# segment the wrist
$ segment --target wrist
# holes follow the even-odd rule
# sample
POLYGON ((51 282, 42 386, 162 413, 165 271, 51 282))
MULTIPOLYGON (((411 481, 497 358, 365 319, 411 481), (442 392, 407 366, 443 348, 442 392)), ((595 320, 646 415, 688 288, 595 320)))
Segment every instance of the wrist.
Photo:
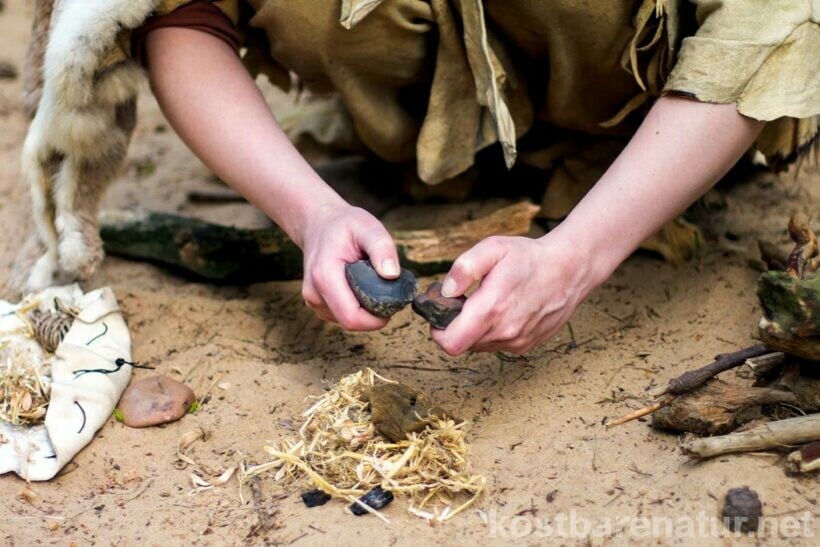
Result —
POLYGON ((304 249, 305 242, 308 238, 311 228, 321 225, 323 220, 332 216, 345 207, 351 207, 336 192, 322 182, 322 186, 309 191, 301 191, 294 195, 288 196, 271 196, 270 202, 262 209, 288 236, 300 249, 304 249))
POLYGON ((305 245, 311 238, 311 233, 325 224, 328 220, 344 214, 343 211, 352 207, 333 191, 331 195, 323 196, 319 199, 308 199, 302 206, 295 209, 292 222, 289 227, 285 230, 297 246, 304 250, 305 245))
POLYGON ((611 238, 602 237, 593 231, 581 229, 570 222, 568 218, 539 240, 542 244, 558 245, 565 260, 572 265, 574 277, 585 294, 587 294, 606 281, 622 261, 618 254, 607 243, 611 238))

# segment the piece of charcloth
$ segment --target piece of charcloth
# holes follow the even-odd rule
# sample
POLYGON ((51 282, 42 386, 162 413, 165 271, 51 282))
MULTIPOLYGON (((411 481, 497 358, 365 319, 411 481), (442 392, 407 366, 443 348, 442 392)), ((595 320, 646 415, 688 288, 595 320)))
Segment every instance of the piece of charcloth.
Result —
POLYGON ((131 344, 130 335, 112 290, 106 287, 85 294, 77 285, 51 288, 30 296, 22 303, 11 303, 0 300, 0 366, 7 366, 6 360, 24 359, 28 365, 36 367, 41 378, 50 386, 50 400, 43 423, 27 426, 0 422, 0 475, 12 471, 25 480, 38 481, 49 480, 92 440, 98 429, 112 416, 112 412, 131 376, 131 344), (46 354, 40 344, 26 333, 29 327, 20 316, 20 310, 34 306, 42 312, 54 312, 57 298, 65 307, 77 309, 77 314, 69 330, 53 354, 46 354))
POLYGON ((133 57, 141 65, 145 66, 145 41, 147 34, 154 30, 171 27, 184 28, 204 32, 220 39, 238 53, 242 43, 242 38, 235 25, 224 12, 210 2, 194 1, 189 4, 183 5, 168 13, 155 15, 149 18, 138 28, 133 31, 131 37, 131 49, 133 57))

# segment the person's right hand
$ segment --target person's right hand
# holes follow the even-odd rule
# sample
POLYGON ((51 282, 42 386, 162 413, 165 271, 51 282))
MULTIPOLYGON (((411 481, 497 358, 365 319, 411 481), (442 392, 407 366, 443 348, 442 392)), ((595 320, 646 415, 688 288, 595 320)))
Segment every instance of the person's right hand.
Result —
POLYGON ((362 209, 343 204, 323 207, 312 215, 312 221, 308 222, 301 239, 304 256, 304 274, 302 294, 307 305, 323 320, 337 322, 348 331, 376 330, 382 328, 389 320, 373 316, 360 306, 345 277, 345 265, 367 257, 380 275, 387 279, 396 279, 400 273, 397 251, 390 235, 381 223, 374 216, 362 209))

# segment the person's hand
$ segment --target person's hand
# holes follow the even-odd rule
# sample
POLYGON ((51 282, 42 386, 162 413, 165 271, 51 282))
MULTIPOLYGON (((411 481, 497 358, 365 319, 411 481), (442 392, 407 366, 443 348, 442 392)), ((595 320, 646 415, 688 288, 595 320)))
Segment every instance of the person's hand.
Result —
POLYGON ((567 322, 578 305, 600 281, 594 275, 588 259, 578 247, 555 232, 539 239, 521 237, 490 237, 457 258, 443 283, 442 294, 449 297, 462 295, 475 283, 480 281, 480 287, 468 298, 460 315, 444 330, 432 330, 432 338, 447 353, 454 356, 467 351, 501 351, 523 353, 552 336, 567 322))
POLYGON ((396 249, 391 237, 382 224, 373 216, 362 209, 343 204, 331 207, 323 207, 313 215, 301 238, 304 255, 304 274, 302 295, 306 303, 321 319, 338 323, 348 331, 374 330, 382 328, 389 320, 373 316, 363 309, 352 292, 345 277, 345 264, 368 257, 382 278, 393 279, 399 277, 400 269, 396 249))

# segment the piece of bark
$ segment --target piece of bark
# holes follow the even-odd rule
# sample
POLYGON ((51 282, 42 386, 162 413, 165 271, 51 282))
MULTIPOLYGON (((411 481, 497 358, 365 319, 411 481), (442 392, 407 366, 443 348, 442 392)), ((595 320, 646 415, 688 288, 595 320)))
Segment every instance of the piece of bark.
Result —
POLYGON ((703 438, 689 439, 681 447, 683 452, 693 458, 709 458, 729 453, 748 452, 782 448, 816 441, 820 439, 820 414, 810 414, 810 415, 770 422, 742 431, 720 436, 703 438))
POLYGON ((797 398, 794 393, 770 388, 742 387, 733 385, 718 379, 713 379, 690 393, 676 398, 668 405, 655 412, 652 416, 652 424, 655 428, 680 432, 689 432, 702 436, 723 434, 733 430, 743 424, 760 417, 761 406, 765 404, 785 403, 796 404, 797 398))
POLYGON ((797 451, 791 453, 786 460, 786 470, 788 474, 804 474, 814 472, 820 470, 820 442, 815 442, 804 445, 797 451))
POLYGON ((759 324, 759 334, 765 345, 773 349, 815 361, 820 361, 820 275, 815 273, 802 279, 797 279, 785 272, 768 272, 761 275, 758 281, 757 293, 764 313, 759 324))
MULTIPOLYGON (((101 235, 108 254, 158 263, 193 277, 214 282, 243 284, 275 280, 300 279, 303 272, 301 250, 277 227, 252 230, 235 228, 209 223, 201 220, 163 213, 137 213, 119 211, 105 213, 101 218, 101 235)), ((490 235, 526 235, 539 208, 528 202, 520 202, 502 208, 483 217, 440 229, 399 231, 392 232, 403 265, 419 276, 446 272, 456 257, 490 235)))
POLYGON ((456 258, 479 242, 493 235, 511 236, 528 234, 533 220, 540 208, 527 201, 523 201, 504 207, 477 219, 466 221, 452 226, 429 230, 418 230, 396 231, 391 233, 398 248, 403 262, 419 276, 429 275, 446 272, 456 258))

